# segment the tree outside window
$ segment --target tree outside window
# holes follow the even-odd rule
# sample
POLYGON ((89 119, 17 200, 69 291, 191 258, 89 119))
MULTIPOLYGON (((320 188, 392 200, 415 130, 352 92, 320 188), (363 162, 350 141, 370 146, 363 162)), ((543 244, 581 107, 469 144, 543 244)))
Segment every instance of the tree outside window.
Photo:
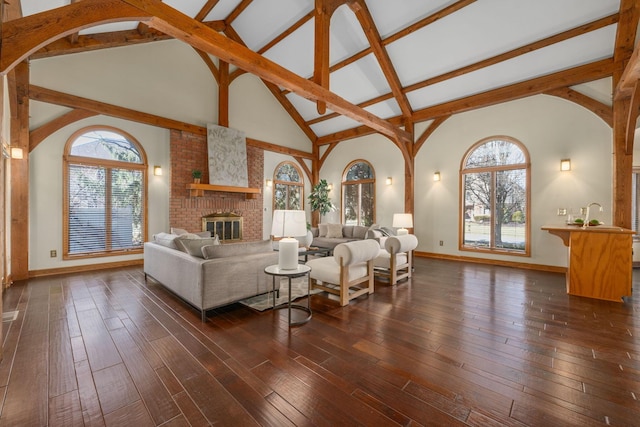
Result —
POLYGON ((470 149, 464 159, 461 174, 463 193, 461 199, 461 249, 506 252, 529 255, 529 231, 530 227, 528 215, 529 209, 529 171, 528 156, 523 146, 510 138, 501 137, 483 140, 470 149))
POLYGON ((72 258, 140 252, 146 236, 145 200, 146 164, 143 151, 131 136, 115 129, 101 127, 84 129, 72 136, 65 147, 65 179, 64 252, 63 256, 67 259, 72 258))
POLYGON ((363 160, 357 160, 348 165, 343 174, 342 190, 343 198, 342 223, 349 225, 358 225, 369 226, 373 224, 375 220, 375 177, 373 167, 367 162, 363 160))
POLYGON ((273 210, 303 210, 304 183, 302 179, 302 175, 300 169, 294 164, 290 162, 282 162, 277 166, 274 174, 273 193, 273 210))

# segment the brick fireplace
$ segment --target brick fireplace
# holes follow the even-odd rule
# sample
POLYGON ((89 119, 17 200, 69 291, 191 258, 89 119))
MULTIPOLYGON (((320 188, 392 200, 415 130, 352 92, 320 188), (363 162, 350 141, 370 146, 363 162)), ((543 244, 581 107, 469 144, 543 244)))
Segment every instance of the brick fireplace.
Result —
MULTIPOLYGON (((246 241, 262 240, 263 236, 262 230, 263 218, 263 194, 259 194, 256 199, 246 199, 244 194, 212 191, 205 191, 203 197, 189 197, 189 190, 185 187, 192 182, 191 170, 196 169, 203 171, 202 182, 209 183, 208 168, 207 141, 206 135, 194 134, 182 131, 172 130, 170 136, 171 176, 171 184, 169 214, 170 227, 183 228, 190 231, 202 230, 202 218, 213 213, 233 213, 242 217, 242 227, 241 240, 246 241)), ((264 153, 262 149, 247 145, 248 187, 262 188, 263 176, 264 153)))
POLYGON ((242 216, 231 212, 225 213, 215 213, 202 217, 202 231, 210 231, 214 235, 218 235, 220 241, 223 242, 237 241, 242 240, 243 232, 243 220, 242 216))

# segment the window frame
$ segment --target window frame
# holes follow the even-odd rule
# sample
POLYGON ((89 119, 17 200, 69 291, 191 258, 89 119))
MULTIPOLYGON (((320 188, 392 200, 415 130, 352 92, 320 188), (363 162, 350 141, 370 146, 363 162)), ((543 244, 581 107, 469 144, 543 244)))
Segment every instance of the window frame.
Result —
POLYGON ((370 183, 373 184, 372 195, 372 203, 373 209, 372 220, 372 224, 376 223, 377 208, 376 205, 376 174, 373 165, 369 162, 363 159, 357 159, 350 162, 343 171, 342 177, 340 198, 342 207, 341 210, 341 223, 346 225, 345 212, 346 203, 344 199, 345 195, 345 185, 358 185, 358 206, 357 223, 353 225, 363 225, 361 215, 360 217, 362 202, 362 184, 366 184, 370 183), (373 178, 358 180, 347 180, 347 174, 352 167, 359 163, 366 163, 371 170, 373 178))
MULTIPOLYGON (((300 195, 300 204, 301 202, 300 210, 304 210, 305 206, 304 176, 300 167, 293 162, 287 160, 279 163, 274 169, 272 184, 272 210, 276 210, 276 187, 278 184, 287 186, 287 195, 289 191, 288 187, 291 186, 299 187, 300 195), (301 181, 284 181, 276 179, 279 170, 286 165, 292 166, 297 172, 301 181)), ((289 207, 284 208, 289 210, 289 207)), ((285 199, 288 200, 288 197, 285 199)))
MULTIPOLYGON (((86 259, 143 253, 143 243, 148 240, 148 164, 146 154, 140 143, 130 134, 120 129, 106 125, 93 125, 77 130, 67 139, 63 155, 63 249, 62 260, 86 259), (70 182, 69 169, 71 165, 89 166, 103 168, 109 171, 113 169, 124 169, 140 171, 142 178, 141 189, 143 193, 141 199, 144 205, 142 211, 142 243, 139 248, 109 249, 101 251, 77 253, 69 253, 69 246, 70 242, 69 235, 69 188, 70 182), (72 155, 71 150, 76 140, 83 135, 93 131, 103 131, 117 133, 134 145, 140 155, 141 163, 125 162, 114 160, 72 155)), ((111 203, 106 195, 104 196, 109 205, 105 208, 109 213, 111 203)), ((105 235, 109 236, 110 232, 106 230, 105 235)), ((105 191, 110 195, 110 188, 105 191)))
POLYGON ((531 257, 531 166, 530 157, 527 149, 521 142, 514 138, 503 135, 497 135, 482 139, 471 146, 465 153, 460 164, 459 179, 459 206, 458 215, 459 219, 458 250, 472 252, 527 257, 531 257), (525 177, 526 191, 525 225, 524 236, 525 239, 524 250, 514 250, 506 248, 496 248, 494 239, 495 233, 494 221, 490 221, 490 247, 477 247, 465 245, 464 241, 465 213, 465 182, 464 178, 466 173, 491 173, 492 191, 491 197, 492 203, 492 212, 494 212, 495 200, 495 179, 497 172, 511 171, 512 170, 524 170, 526 175, 525 177), (469 157, 481 146, 489 142, 498 140, 505 141, 515 145, 522 151, 524 158, 524 163, 493 166, 488 166, 472 168, 465 168, 469 157))

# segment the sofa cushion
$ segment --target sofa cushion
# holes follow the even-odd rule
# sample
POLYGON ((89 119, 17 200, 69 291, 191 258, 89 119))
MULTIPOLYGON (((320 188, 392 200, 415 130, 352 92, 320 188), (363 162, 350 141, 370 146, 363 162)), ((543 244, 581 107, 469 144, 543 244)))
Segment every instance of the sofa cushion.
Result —
POLYGON ((327 224, 328 229, 326 237, 329 238, 341 238, 343 237, 342 230, 343 226, 340 224, 327 224))
POLYGON ((355 239, 365 239, 369 228, 365 226, 354 226, 353 228, 353 232, 352 237, 355 239))
POLYGON ((318 237, 326 237, 327 235, 328 229, 328 225, 326 224, 318 224, 318 226, 319 232, 318 237))
POLYGON ((175 239, 175 243, 178 249, 190 255, 195 257, 204 258, 201 248, 204 246, 215 245, 220 245, 218 237, 210 238, 212 237, 206 238, 200 237, 195 234, 187 233, 179 236, 175 239))
POLYGON ((188 234, 188 231, 184 229, 173 227, 171 227, 171 234, 179 235, 188 234))
POLYGON ((154 235, 153 238, 154 242, 166 247, 173 249, 178 249, 176 245, 175 240, 179 235, 162 232, 154 235))
POLYGON ((201 257, 208 259, 229 257, 260 253, 273 251, 271 241, 269 240, 262 240, 264 241, 232 243, 221 245, 217 245, 203 246, 201 250, 202 254, 201 257))
POLYGON ((350 225, 343 225, 342 228, 342 237, 351 238, 353 237, 354 226, 350 225))

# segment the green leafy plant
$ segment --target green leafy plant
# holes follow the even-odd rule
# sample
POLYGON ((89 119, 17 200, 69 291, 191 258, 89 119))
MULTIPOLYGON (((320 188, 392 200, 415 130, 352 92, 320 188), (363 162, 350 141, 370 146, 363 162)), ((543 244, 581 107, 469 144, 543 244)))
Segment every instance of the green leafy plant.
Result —
POLYGON ((311 190, 311 192, 308 197, 310 205, 311 211, 318 211, 322 216, 336 209, 331 200, 329 196, 329 191, 328 184, 325 179, 321 179, 318 184, 314 185, 311 190))
POLYGON ((202 176, 202 171, 197 169, 193 169, 195 170, 192 170, 192 177, 195 179, 200 179, 202 176))

